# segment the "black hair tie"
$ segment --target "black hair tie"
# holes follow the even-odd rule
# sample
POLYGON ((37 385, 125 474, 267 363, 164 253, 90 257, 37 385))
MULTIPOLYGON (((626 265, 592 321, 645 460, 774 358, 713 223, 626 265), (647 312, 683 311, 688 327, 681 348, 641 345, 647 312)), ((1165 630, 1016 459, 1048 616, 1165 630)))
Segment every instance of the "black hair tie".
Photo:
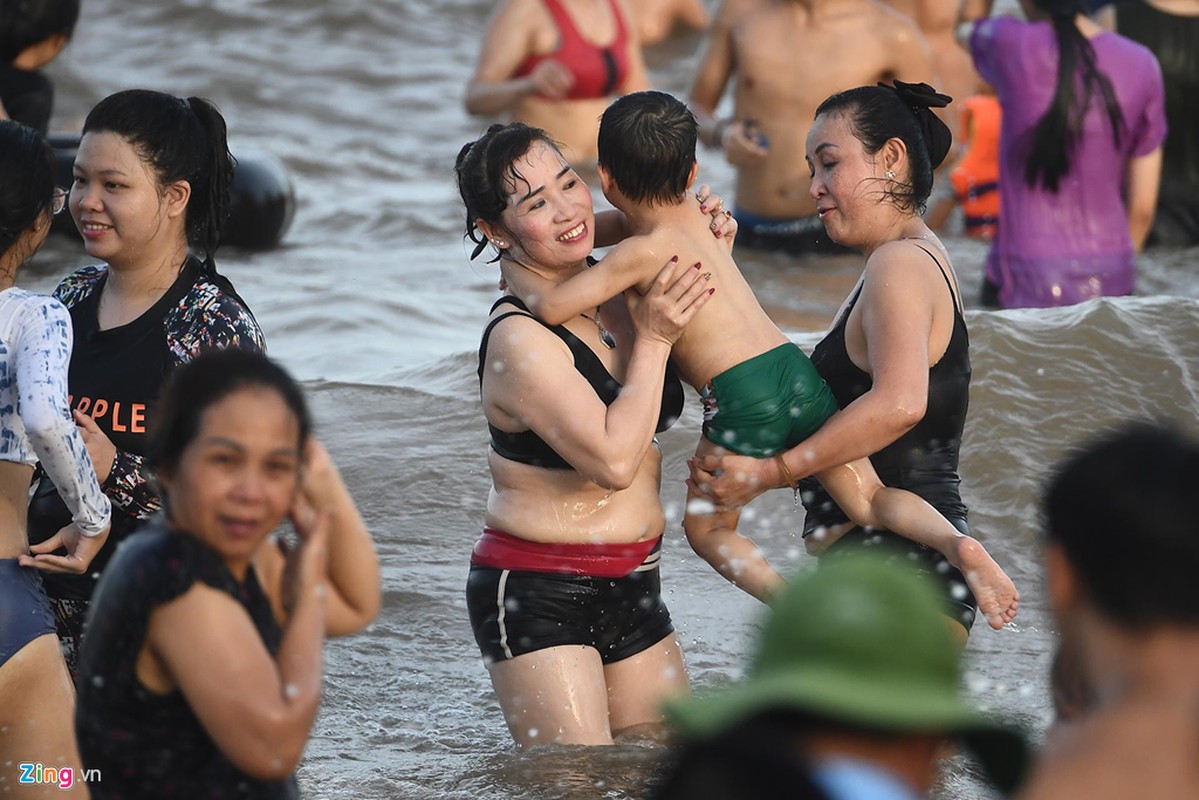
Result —
POLYGON ((942 163, 949 151, 952 143, 952 134, 949 128, 931 109, 946 107, 953 99, 949 96, 938 92, 931 86, 925 83, 908 83, 895 79, 891 85, 879 82, 879 86, 889 88, 896 92, 902 102, 912 110, 920 127, 930 159, 932 168, 936 168, 942 163))

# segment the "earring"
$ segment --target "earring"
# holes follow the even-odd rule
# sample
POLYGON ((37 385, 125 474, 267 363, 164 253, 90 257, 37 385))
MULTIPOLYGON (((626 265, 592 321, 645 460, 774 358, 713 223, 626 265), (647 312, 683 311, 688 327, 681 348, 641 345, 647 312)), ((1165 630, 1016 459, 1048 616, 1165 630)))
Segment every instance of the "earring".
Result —
POLYGON ((492 243, 496 246, 500 248, 507 248, 507 242, 500 240, 492 240, 492 243))
POLYGON ((885 173, 885 178, 889 180, 893 180, 897 177, 894 171, 888 169, 885 173))

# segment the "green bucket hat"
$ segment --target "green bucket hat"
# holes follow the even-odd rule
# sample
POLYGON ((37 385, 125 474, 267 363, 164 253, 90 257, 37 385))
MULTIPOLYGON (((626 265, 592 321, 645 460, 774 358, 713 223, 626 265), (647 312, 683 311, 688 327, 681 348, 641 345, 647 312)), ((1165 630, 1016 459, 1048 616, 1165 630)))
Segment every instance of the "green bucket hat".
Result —
POLYGON ((879 731, 941 733, 961 740, 980 760, 993 784, 1007 792, 1018 786, 1027 765, 1028 753, 1024 736, 991 720, 965 703, 959 693, 959 653, 933 585, 903 564, 861 554, 824 559, 815 570, 798 577, 775 601, 762 633, 757 653, 743 682, 717 692, 667 704, 666 715, 687 738, 708 739, 761 712, 790 710, 879 731))

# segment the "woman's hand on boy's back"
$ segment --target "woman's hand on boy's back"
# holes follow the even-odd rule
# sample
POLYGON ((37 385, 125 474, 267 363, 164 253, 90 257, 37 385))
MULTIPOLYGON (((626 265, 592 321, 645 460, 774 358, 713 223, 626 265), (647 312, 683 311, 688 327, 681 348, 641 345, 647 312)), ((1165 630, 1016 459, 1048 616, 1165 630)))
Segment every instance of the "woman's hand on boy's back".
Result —
POLYGON ((628 289, 625 293, 633 322, 638 337, 659 341, 671 347, 699 309, 707 302, 714 290, 707 285, 711 273, 704 273, 699 262, 688 265, 680 263, 677 256, 669 260, 662 268, 646 293, 642 296, 634 289, 628 289))
POLYGON ((723 240, 731 251, 739 225, 732 214, 723 207, 723 200, 721 196, 714 194, 709 186, 705 184, 700 187, 695 196, 700 206, 700 211, 711 217, 710 227, 716 237, 723 240))

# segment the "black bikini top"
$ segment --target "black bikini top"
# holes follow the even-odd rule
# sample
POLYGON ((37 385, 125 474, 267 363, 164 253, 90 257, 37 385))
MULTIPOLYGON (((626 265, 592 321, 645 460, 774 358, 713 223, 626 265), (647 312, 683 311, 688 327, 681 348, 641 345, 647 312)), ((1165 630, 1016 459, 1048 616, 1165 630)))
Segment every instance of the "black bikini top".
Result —
MULTIPOLYGON (((611 405, 623 387, 608 371, 600 359, 591 349, 564 326, 551 326, 534 317, 523 302, 512 296, 505 296, 496 301, 491 310, 492 314, 500 305, 509 304, 519 309, 506 312, 493 319, 484 330, 480 344, 478 374, 481 386, 487 346, 491 332, 499 322, 511 316, 520 315, 535 319, 565 342, 573 356, 575 369, 586 378, 605 405, 611 405)), ((533 431, 505 432, 488 423, 492 449, 501 456, 516 462, 551 469, 575 469, 533 431)), ((669 428, 680 416, 684 403, 684 394, 681 382, 669 362, 656 431, 661 432, 669 428)))

